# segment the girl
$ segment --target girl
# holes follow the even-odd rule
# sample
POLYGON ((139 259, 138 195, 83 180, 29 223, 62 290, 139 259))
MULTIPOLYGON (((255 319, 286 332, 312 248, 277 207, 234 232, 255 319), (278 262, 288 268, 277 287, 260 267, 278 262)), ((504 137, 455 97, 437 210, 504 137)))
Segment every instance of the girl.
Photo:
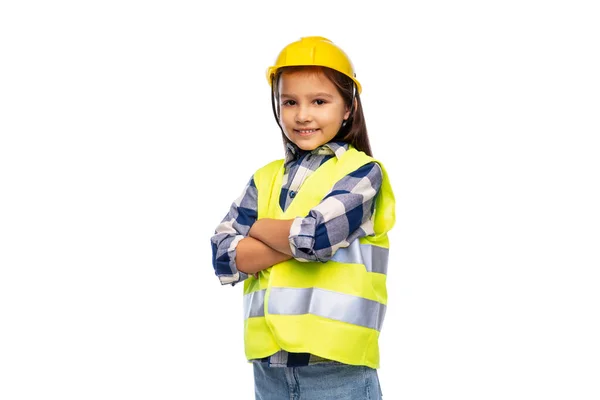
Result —
POLYGON ((339 47, 324 37, 306 37, 285 47, 266 75, 272 90, 272 104, 275 118, 281 129, 285 150, 285 159, 274 161, 255 172, 241 195, 233 204, 212 238, 213 266, 222 284, 235 284, 244 280, 244 329, 246 357, 253 362, 256 399, 381 399, 377 369, 379 365, 378 341, 387 303, 386 278, 389 242, 386 234, 394 226, 394 197, 385 169, 372 156, 360 99, 361 85, 356 79, 351 61, 339 47))

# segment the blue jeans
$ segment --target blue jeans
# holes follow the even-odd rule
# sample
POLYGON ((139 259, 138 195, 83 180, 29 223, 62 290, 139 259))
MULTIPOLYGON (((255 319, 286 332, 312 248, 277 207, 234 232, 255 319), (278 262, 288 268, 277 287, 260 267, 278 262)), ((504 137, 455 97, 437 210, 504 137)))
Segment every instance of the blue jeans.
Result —
POLYGON ((255 386, 255 400, 375 400, 382 399, 377 370, 364 366, 357 366, 341 364, 317 364, 299 367, 270 367, 257 362, 253 363, 255 386))

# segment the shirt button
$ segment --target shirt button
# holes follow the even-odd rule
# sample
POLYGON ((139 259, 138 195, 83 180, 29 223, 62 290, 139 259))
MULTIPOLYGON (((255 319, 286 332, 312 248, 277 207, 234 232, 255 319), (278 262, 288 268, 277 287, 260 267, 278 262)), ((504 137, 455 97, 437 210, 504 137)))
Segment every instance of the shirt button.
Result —
POLYGON ((296 196, 296 192, 294 191, 290 191, 289 194, 290 197, 293 198, 296 196))

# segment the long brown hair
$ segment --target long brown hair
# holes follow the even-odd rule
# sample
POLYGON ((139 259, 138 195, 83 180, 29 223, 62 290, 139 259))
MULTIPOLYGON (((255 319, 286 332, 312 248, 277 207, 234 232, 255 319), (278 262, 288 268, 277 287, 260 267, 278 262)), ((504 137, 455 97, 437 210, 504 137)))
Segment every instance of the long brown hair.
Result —
POLYGON ((277 122, 281 129, 282 136, 285 147, 288 143, 292 143, 285 134, 279 120, 279 80, 283 72, 292 72, 309 69, 316 72, 320 71, 335 85, 343 99, 345 104, 351 112, 349 118, 342 126, 332 141, 340 141, 348 143, 352 145, 358 150, 362 151, 372 157, 372 153, 368 136, 366 124, 359 93, 355 88, 354 82, 345 75, 331 68, 318 66, 291 66, 279 69, 273 78, 272 87, 272 101, 273 111, 277 122))

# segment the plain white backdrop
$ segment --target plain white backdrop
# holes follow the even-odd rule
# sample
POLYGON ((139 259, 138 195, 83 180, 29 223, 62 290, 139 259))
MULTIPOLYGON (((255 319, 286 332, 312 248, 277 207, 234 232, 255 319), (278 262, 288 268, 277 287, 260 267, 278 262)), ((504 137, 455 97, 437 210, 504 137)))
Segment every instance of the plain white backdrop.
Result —
POLYGON ((339 1, 259 2, 123 1, 5 1, 0 6, 0 399, 253 399, 252 369, 243 356, 241 286, 221 287, 212 270, 209 237, 256 168, 283 155, 279 131, 272 115, 265 72, 283 46, 306 35, 328 36, 351 56, 363 87, 363 103, 374 154, 388 167, 397 198, 397 225, 390 236, 389 307, 381 338, 382 358, 380 373, 384 399, 600 399, 600 211, 600 97, 599 14, 592 1, 413 1, 396 3, 339 1))

